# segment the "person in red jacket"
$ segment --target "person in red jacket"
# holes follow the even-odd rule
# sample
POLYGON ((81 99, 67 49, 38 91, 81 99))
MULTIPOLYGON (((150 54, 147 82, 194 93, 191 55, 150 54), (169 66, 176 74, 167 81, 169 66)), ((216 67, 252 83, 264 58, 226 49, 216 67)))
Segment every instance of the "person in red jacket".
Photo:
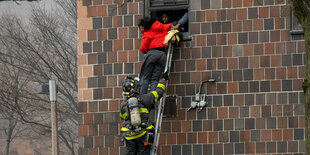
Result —
POLYGON ((150 85, 151 90, 155 90, 161 75, 164 70, 166 61, 166 54, 165 49, 167 46, 163 44, 165 37, 170 29, 172 25, 173 24, 163 24, 159 22, 156 18, 150 18, 146 17, 142 19, 141 19, 138 25, 140 27, 142 35, 143 35, 140 49, 143 54, 145 54, 139 77, 140 77, 140 94, 146 94, 148 91, 149 83, 150 85))

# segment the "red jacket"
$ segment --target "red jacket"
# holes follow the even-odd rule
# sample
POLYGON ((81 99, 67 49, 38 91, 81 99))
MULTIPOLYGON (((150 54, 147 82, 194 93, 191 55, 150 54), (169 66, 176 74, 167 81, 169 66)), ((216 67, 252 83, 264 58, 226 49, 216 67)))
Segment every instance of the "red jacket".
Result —
POLYGON ((155 21, 152 25, 150 29, 146 30, 142 30, 141 32, 143 35, 142 39, 141 44, 140 50, 145 54, 147 53, 149 49, 161 47, 167 47, 163 44, 163 40, 164 41, 168 31, 169 31, 172 24, 163 24, 158 21, 155 21))

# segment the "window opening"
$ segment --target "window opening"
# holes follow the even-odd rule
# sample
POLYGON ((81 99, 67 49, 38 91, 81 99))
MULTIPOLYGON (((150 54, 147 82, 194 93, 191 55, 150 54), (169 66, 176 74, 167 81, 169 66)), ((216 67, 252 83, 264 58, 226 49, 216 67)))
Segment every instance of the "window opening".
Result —
POLYGON ((187 14, 187 22, 184 23, 181 28, 183 28, 184 30, 181 29, 183 34, 183 41, 190 41, 191 39, 189 32, 190 27, 189 20, 190 22, 189 4, 189 0, 145 0, 144 2, 145 6, 144 15, 146 16, 153 17, 157 17, 159 21, 163 22, 162 21, 162 14, 166 12, 169 16, 171 22, 174 22, 179 20, 183 17, 186 12, 187 14))
POLYGON ((301 35, 303 34, 303 32, 302 26, 299 22, 298 19, 294 16, 294 12, 292 10, 291 15, 291 32, 289 32, 293 35, 296 35, 294 34, 299 35, 297 34, 301 35))
MULTIPOLYGON (((186 13, 188 14, 188 10, 186 9, 181 9, 179 10, 168 10, 152 11, 151 13, 151 17, 157 17, 157 18, 160 22, 166 24, 171 23, 175 25, 179 24, 178 23, 186 13), (163 16, 167 17, 168 22, 166 23, 165 23, 165 19, 163 19, 163 16)), ((188 16, 187 14, 187 21, 181 25, 180 26, 178 30, 181 32, 188 32, 188 16)), ((186 16, 184 17, 185 19, 186 17, 186 16)))
POLYGON ((177 101, 176 96, 167 96, 165 102, 163 116, 165 118, 176 118, 177 116, 177 101))

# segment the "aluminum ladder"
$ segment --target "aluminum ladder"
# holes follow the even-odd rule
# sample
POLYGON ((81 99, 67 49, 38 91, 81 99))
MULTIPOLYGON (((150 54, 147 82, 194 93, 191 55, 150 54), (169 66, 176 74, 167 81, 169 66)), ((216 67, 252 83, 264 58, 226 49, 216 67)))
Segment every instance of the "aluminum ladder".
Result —
MULTIPOLYGON (((165 102, 166 98, 166 94, 168 86, 168 79, 165 84, 166 88, 162 98, 161 97, 160 102, 158 106, 156 123, 154 139, 154 143, 153 143, 151 151, 151 155, 156 155, 157 153, 159 140, 160 134, 160 128, 161 126, 164 109, 165 102)), ((163 73, 168 72, 168 76, 170 74, 170 70, 171 64, 172 56, 174 49, 174 44, 170 42, 169 41, 168 48, 166 63, 164 71, 165 72, 163 73)))

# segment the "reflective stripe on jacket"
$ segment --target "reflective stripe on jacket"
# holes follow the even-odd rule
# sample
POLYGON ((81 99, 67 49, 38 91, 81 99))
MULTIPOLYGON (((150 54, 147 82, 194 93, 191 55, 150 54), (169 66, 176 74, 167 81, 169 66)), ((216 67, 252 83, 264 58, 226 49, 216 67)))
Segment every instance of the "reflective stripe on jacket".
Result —
POLYGON ((148 127, 137 132, 131 130, 125 127, 122 127, 121 129, 121 133, 123 137, 127 140, 131 140, 136 139, 143 136, 144 135, 149 131, 154 130, 154 126, 153 125, 149 125, 148 127))

